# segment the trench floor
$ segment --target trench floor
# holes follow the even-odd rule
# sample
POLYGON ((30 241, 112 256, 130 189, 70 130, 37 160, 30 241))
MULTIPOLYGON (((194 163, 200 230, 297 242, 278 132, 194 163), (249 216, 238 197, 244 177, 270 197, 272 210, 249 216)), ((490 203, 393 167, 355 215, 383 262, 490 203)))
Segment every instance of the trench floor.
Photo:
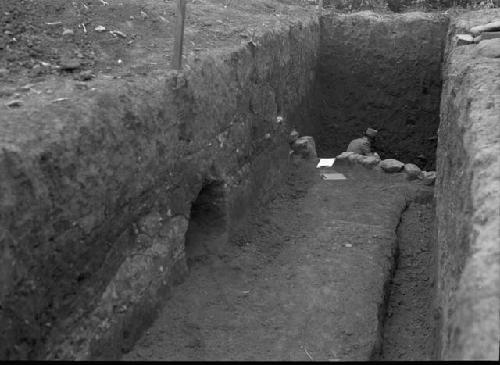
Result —
POLYGON ((228 241, 223 231, 210 222, 192 222, 186 238, 186 249, 190 273, 183 283, 175 287, 154 324, 147 330, 129 353, 123 355, 123 360, 345 360, 372 360, 382 349, 382 335, 388 284, 392 277, 397 240, 396 232, 404 208, 420 194, 432 194, 432 189, 415 182, 407 182, 401 174, 389 175, 359 167, 341 166, 334 170, 344 173, 348 179, 335 181, 323 180, 312 162, 298 161, 288 179, 274 200, 251 218, 248 232, 228 241))

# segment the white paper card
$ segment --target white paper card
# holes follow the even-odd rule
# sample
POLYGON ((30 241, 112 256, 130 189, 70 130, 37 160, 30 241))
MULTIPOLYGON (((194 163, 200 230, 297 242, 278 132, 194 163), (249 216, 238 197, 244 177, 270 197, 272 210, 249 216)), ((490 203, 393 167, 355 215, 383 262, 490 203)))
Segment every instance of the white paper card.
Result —
POLYGON ((321 175, 322 179, 327 180, 346 180, 346 176, 340 173, 322 173, 321 175))
POLYGON ((333 166, 334 162, 335 162, 335 158, 328 158, 324 159, 320 159, 316 167, 318 168, 321 167, 329 167, 333 166))

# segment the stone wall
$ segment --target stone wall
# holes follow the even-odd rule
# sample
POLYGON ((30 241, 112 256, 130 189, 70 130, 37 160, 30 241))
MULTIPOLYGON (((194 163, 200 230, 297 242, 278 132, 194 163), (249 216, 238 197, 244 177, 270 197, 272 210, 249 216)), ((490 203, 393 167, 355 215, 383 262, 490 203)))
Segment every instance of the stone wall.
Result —
POLYGON ((443 74, 444 85, 442 93, 441 116, 437 154, 437 174, 436 187, 438 236, 437 259, 438 273, 437 302, 441 347, 439 357, 444 360, 499 360, 500 324, 499 316, 500 304, 500 88, 500 39, 485 41, 475 44, 458 46, 454 34, 467 32, 470 27, 500 18, 500 9, 467 13, 451 21, 449 32, 443 74))
POLYGON ((334 156, 346 150, 348 143, 353 139, 361 136, 367 127, 376 128, 379 132, 375 148, 382 158, 395 158, 408 163, 415 163, 426 170, 433 170, 439 120, 439 108, 441 85, 440 76, 442 52, 448 19, 440 15, 419 13, 381 15, 369 11, 345 15, 330 15, 323 17, 321 24, 321 44, 318 67, 318 81, 315 86, 310 104, 301 108, 307 112, 300 125, 300 131, 315 137, 321 156, 334 156))
MULTIPOLYGON (((71 359, 115 358, 132 344, 145 326, 151 322, 159 305, 173 283, 185 276, 184 235, 188 225, 191 205, 204 185, 215 182, 224 188, 229 230, 234 231, 244 221, 246 210, 267 200, 284 176, 288 163, 288 118, 307 95, 314 80, 319 38, 318 19, 304 19, 293 26, 280 28, 240 47, 217 50, 190 60, 183 74, 159 72, 141 79, 124 80, 96 80, 97 91, 90 90, 83 96, 70 95, 67 100, 53 103, 36 96, 20 110, 3 108, 0 114, 0 223, 0 359, 44 358, 71 359), (278 122, 277 115, 284 116, 284 122, 278 122)), ((60 80, 60 88, 65 90, 71 81, 60 80)))

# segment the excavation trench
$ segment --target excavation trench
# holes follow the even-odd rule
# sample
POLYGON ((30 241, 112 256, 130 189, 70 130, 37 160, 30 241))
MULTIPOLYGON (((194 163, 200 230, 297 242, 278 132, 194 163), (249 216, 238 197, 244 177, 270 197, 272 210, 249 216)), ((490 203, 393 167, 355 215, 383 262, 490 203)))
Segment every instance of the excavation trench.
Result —
POLYGON ((470 25, 469 20, 451 24, 441 14, 378 14, 364 12, 303 19, 228 50, 211 52, 191 60, 185 72, 146 76, 140 81, 97 79, 94 85, 107 91, 50 104, 34 94, 34 104, 0 113, 0 120, 8 132, 1 135, 0 170, 2 222, 7 229, 2 231, 0 311, 0 354, 7 358, 170 360, 416 360, 444 358, 493 358, 499 344, 491 341, 499 331, 490 324, 498 322, 497 272, 498 184, 498 145, 495 76, 500 78, 495 57, 476 55, 475 45, 456 48, 452 35, 470 25), (379 131, 373 147, 383 158, 395 158, 428 171, 437 170, 435 214, 432 188, 402 172, 389 173, 344 161, 333 166, 346 180, 323 180, 313 161, 290 158, 288 136, 292 129, 314 137, 319 157, 333 157, 344 151, 350 140, 360 137, 369 126, 379 131))
MULTIPOLYGON (((388 174, 352 164, 337 164, 333 168, 347 177, 347 181, 323 181, 313 162, 291 162, 286 183, 277 188, 270 203, 253 208, 246 223, 237 230, 229 230, 230 215, 222 183, 206 183, 192 205, 189 224, 185 239, 185 250, 189 276, 173 290, 156 321, 123 359, 131 360, 427 360, 436 358, 436 328, 433 309, 435 294, 435 235, 433 189, 417 181, 407 181, 405 173, 388 174)), ((368 126, 380 131, 373 147, 384 158, 396 158, 426 170, 434 170, 441 89, 441 66, 447 20, 437 15, 415 14, 382 18, 373 14, 355 14, 350 16, 324 17, 321 22, 321 38, 315 82, 308 97, 290 118, 291 125, 304 134, 314 136, 320 157, 332 157, 344 151, 350 140, 359 137, 368 126)))

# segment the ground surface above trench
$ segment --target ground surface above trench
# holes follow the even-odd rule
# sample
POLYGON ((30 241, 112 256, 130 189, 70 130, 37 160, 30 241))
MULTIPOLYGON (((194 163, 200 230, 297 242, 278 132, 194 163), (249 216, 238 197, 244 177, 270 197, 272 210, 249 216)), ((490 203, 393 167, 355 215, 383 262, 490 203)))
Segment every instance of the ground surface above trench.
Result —
POLYGON ((380 350, 381 311, 385 295, 384 285, 390 281, 396 243, 396 232, 402 212, 417 193, 433 191, 417 182, 407 182, 401 174, 390 175, 358 167, 341 169, 348 179, 336 181, 322 180, 313 162, 296 164, 287 183, 269 205, 253 217, 249 235, 227 243, 224 234, 199 222, 193 223, 187 236, 187 252, 190 274, 183 283, 175 287, 158 318, 130 352, 123 356, 124 360, 367 360, 380 350))

